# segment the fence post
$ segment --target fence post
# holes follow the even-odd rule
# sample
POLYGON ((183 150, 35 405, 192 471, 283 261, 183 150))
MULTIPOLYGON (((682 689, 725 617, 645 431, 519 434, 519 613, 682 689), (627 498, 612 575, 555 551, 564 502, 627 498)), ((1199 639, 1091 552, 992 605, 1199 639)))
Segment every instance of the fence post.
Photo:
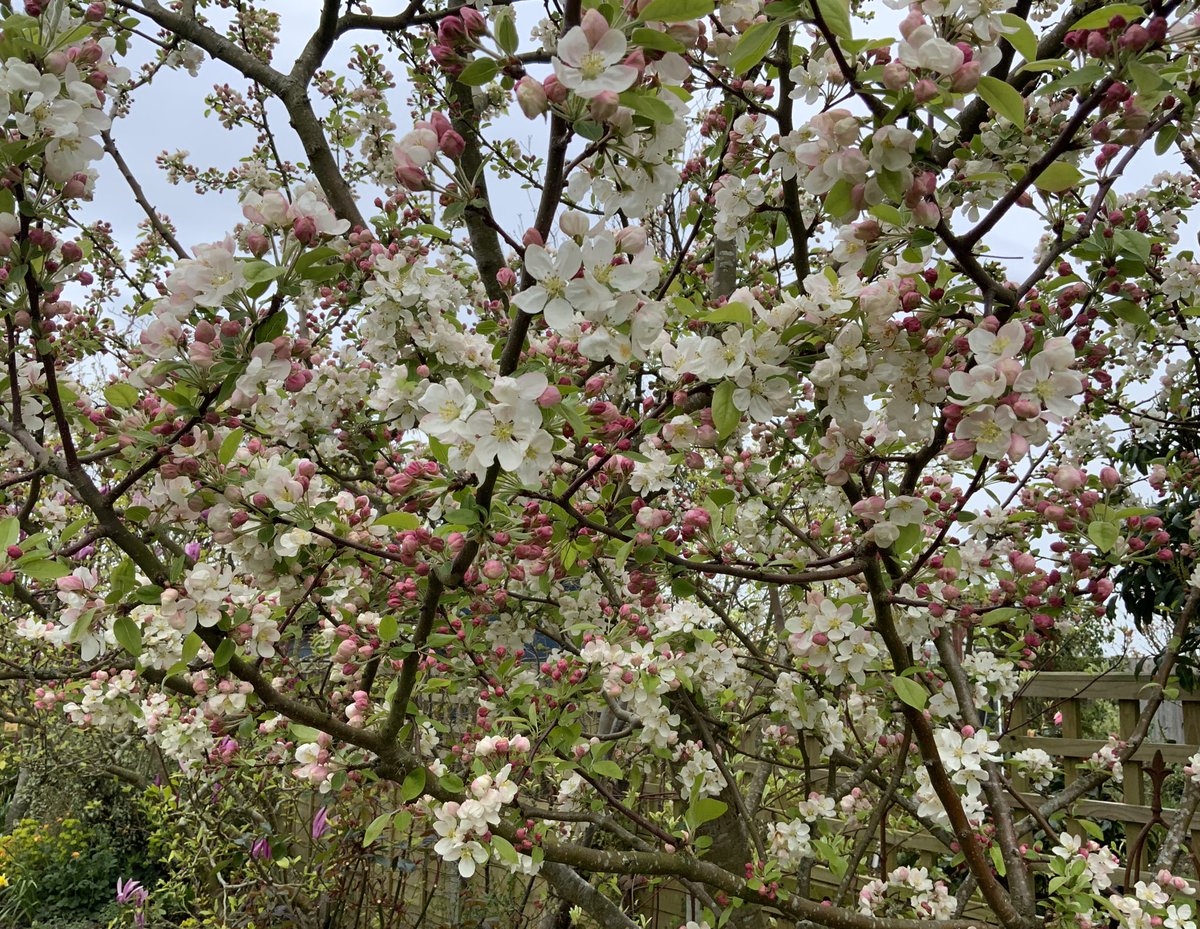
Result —
MULTIPOLYGON (((1192 694, 1185 694, 1182 702, 1183 734, 1185 743, 1191 746, 1200 746, 1200 703, 1195 699, 1187 699, 1195 696, 1192 694)), ((1200 829, 1193 829, 1190 836, 1192 849, 1197 858, 1200 858, 1200 829)), ((1193 818, 1193 826, 1200 826, 1200 822, 1193 818)))
MULTIPOLYGON (((1077 698, 1072 697, 1063 703, 1061 711, 1062 715, 1061 732, 1062 737, 1066 739, 1081 739, 1083 735, 1080 703, 1077 698)), ((1064 785, 1069 785, 1077 780, 1079 775, 1077 761, 1071 758, 1061 757, 1064 775, 1064 785)), ((1084 837, 1084 832, 1075 819, 1067 819, 1066 824, 1067 829, 1073 834, 1080 837, 1084 837)))
MULTIPOLYGON (((1127 804, 1140 806, 1145 804, 1142 765, 1140 761, 1130 760, 1123 765, 1123 801, 1127 804)), ((1119 716, 1119 735, 1122 740, 1128 739, 1133 732, 1141 713, 1141 706, 1139 700, 1118 700, 1119 716)), ((1126 849, 1131 848, 1142 827, 1137 823, 1124 822, 1123 828, 1126 839, 1126 849)))

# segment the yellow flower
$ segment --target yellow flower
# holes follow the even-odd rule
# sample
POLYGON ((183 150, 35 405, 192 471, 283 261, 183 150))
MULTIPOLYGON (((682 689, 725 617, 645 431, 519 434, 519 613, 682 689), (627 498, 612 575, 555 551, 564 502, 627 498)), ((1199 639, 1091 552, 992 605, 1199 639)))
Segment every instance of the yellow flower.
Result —
POLYGON ((6 876, 0 873, 0 888, 6 887, 10 884, 6 876))

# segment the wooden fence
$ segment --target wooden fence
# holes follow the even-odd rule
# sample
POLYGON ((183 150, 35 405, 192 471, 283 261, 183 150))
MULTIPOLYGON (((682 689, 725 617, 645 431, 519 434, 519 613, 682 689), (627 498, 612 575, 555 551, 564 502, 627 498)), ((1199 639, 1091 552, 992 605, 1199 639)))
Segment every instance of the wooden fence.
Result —
MULTIPOLYGON (((1116 734, 1123 743, 1132 735, 1148 696, 1154 689, 1148 677, 1125 673, 1043 672, 1027 681, 1012 703, 1002 743, 1006 751, 1034 747, 1049 753, 1064 772, 1064 782, 1070 784, 1080 776, 1080 767, 1108 742, 1101 732, 1085 733, 1085 710, 1101 700, 1116 706, 1117 721, 1116 734)), ((1112 797, 1113 785, 1105 796, 1082 797, 1071 810, 1084 818, 1111 822, 1124 837, 1126 853, 1135 846, 1141 834, 1151 835, 1150 823, 1165 833, 1164 808, 1169 822, 1179 787, 1163 790, 1168 777, 1200 750, 1200 692, 1180 692, 1160 707, 1158 715, 1181 718, 1181 726, 1168 726, 1169 736, 1161 725, 1151 725, 1150 735, 1124 765, 1118 800, 1112 797)), ((1190 833, 1192 859, 1200 856, 1200 827, 1190 833)), ((1027 793, 1029 800, 1043 799, 1027 793)))

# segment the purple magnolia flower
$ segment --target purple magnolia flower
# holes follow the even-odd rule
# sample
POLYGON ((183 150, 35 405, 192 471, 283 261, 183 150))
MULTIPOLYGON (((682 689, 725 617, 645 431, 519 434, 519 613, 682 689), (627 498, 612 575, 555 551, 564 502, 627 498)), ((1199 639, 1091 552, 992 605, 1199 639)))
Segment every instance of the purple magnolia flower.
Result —
POLYGON ((314 840, 318 839, 329 829, 327 807, 322 806, 318 809, 313 820, 311 830, 311 835, 314 840))
POLYGON ((268 839, 264 837, 254 842, 251 849, 251 858, 268 861, 272 860, 272 850, 268 839))
POLYGON ((136 907, 135 922, 137 929, 144 929, 146 919, 145 912, 145 905, 148 901, 149 893, 137 880, 124 881, 118 877, 116 888, 116 900, 119 904, 126 905, 131 904, 136 907))
POLYGON ((127 882, 118 877, 116 889, 116 901, 121 904, 133 903, 140 906, 148 897, 148 891, 136 880, 131 880, 127 882))

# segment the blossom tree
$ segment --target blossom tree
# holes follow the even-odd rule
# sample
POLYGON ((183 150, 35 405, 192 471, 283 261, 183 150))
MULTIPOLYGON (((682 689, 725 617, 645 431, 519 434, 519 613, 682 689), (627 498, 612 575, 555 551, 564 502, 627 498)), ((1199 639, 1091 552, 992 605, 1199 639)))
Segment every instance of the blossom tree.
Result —
POLYGON ((483 869, 536 876, 542 891, 606 928, 636 926, 638 906, 618 877, 687 888, 698 926, 882 929, 1125 925, 1196 929, 1180 862, 1200 787, 1190 785, 1147 881, 1121 880, 1127 851, 1073 809, 1137 752, 1195 636, 1194 519, 1172 535, 1153 507, 1194 493, 1196 454, 1169 444, 1138 469, 1123 449, 1189 427, 1200 328, 1200 264, 1180 236, 1200 192, 1193 135, 1200 23, 1192 3, 927 0, 895 11, 842 0, 412 3, 379 13, 357 0, 269 6, 237 0, 2 1, 0 247, 5 333, 0 409, 0 587, 5 714, 24 725, 144 735, 182 778, 219 780, 240 767, 275 770, 337 810, 372 795, 386 804, 362 841, 402 821, 467 881, 483 869), (1046 752, 1010 746, 1008 707, 1022 680, 1104 619, 1120 572, 1153 568, 1172 583, 1163 642, 1135 729, 1066 781, 1046 752), (122 151, 122 122, 156 78, 210 58, 229 78, 204 103, 221 124, 256 139, 233 166, 197 167, 182 152, 159 159, 181 195, 234 192, 245 220, 202 245, 150 200, 122 151), (138 242, 120 242, 87 206, 98 171, 113 174, 146 216, 138 242), (887 830, 926 833, 940 849, 922 867, 888 853, 887 830), (277 59, 280 15, 312 31, 292 64, 277 59), (531 216, 517 219, 515 188, 532 193, 531 216))

